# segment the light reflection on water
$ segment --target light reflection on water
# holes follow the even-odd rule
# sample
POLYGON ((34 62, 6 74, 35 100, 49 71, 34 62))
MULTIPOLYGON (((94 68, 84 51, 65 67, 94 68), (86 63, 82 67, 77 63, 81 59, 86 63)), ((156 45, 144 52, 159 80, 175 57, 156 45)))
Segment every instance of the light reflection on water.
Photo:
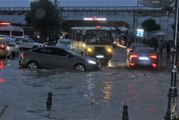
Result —
POLYGON ((94 98, 94 86, 93 77, 92 79, 93 74, 92 73, 88 73, 90 74, 87 74, 87 78, 89 79, 86 79, 87 87, 87 89, 89 93, 85 94, 84 96, 87 98, 92 99, 90 100, 95 101, 94 98))
MULTIPOLYGON (((6 61, 4 60, 0 60, 0 70, 4 69, 6 64, 6 61)), ((8 81, 2 78, 0 78, 0 83, 4 83, 8 81)))
POLYGON ((4 83, 8 81, 7 80, 0 78, 0 83, 4 83))
POLYGON ((4 69, 5 67, 6 62, 4 60, 0 60, 0 69, 4 69))
POLYGON ((105 102, 109 102, 112 91, 112 82, 105 82, 103 88, 103 98, 105 102))

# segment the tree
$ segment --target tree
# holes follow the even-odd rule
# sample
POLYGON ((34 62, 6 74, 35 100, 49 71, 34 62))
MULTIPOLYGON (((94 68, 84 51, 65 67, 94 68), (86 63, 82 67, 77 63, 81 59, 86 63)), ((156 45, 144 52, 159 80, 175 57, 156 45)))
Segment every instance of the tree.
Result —
POLYGON ((62 20, 61 15, 60 17, 60 12, 58 8, 58 0, 55 0, 54 3, 49 0, 37 0, 39 1, 35 1, 31 2, 31 10, 26 14, 25 19, 27 22, 27 24, 35 28, 40 30, 40 35, 42 40, 44 41, 48 38, 46 37, 51 37, 58 33, 59 33, 60 29, 60 20, 62 20))
POLYGON ((148 19, 141 23, 142 28, 143 26, 144 32, 145 30, 148 34, 147 37, 148 35, 148 39, 149 37, 149 33, 153 31, 160 30, 160 25, 158 24, 156 24, 155 20, 151 18, 149 19, 148 19))

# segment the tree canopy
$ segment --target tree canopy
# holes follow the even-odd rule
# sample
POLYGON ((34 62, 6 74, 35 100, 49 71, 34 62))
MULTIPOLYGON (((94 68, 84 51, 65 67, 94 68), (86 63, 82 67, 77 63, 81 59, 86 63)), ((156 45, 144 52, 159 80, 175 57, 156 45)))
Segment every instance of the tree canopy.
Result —
POLYGON ((40 30, 41 34, 41 38, 44 40, 46 40, 47 37, 50 37, 55 34, 59 32, 60 28, 60 22, 62 19, 60 15, 60 10, 59 12, 58 4, 57 0, 54 1, 56 2, 53 2, 49 0, 38 0, 40 1, 35 1, 31 2, 31 10, 26 14, 25 19, 27 22, 27 24, 35 28, 40 30))
POLYGON ((141 23, 142 28, 143 26, 144 31, 148 32, 148 37, 149 35, 149 33, 153 31, 160 30, 160 25, 158 24, 156 24, 155 20, 151 18, 149 19, 148 19, 141 23))

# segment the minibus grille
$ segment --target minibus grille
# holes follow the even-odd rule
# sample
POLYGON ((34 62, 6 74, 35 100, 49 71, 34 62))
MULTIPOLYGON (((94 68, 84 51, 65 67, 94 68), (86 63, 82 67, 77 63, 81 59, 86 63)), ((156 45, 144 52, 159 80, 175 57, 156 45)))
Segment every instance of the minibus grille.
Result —
POLYGON ((105 54, 105 47, 95 47, 95 53, 98 54, 105 54))

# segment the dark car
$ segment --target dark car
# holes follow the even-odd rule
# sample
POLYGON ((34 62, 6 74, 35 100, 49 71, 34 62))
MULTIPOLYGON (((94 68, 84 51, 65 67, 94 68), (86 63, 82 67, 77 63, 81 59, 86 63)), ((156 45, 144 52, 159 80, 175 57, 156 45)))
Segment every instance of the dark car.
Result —
POLYGON ((158 57, 156 52, 154 48, 148 47, 137 47, 133 52, 128 58, 128 66, 131 67, 144 66, 148 66, 154 68, 158 68, 158 57))
POLYGON ((140 47, 145 47, 145 44, 141 43, 131 43, 129 47, 127 49, 127 55, 129 55, 133 52, 135 48, 140 47))
POLYGON ((43 47, 34 49, 30 51, 24 51, 20 53, 20 58, 19 62, 20 66, 26 67, 30 69, 45 68, 68 68, 80 71, 95 70, 99 69, 101 66, 99 59, 98 61, 97 59, 82 55, 79 53, 71 49, 59 48, 60 47, 50 46, 48 47, 43 47))

